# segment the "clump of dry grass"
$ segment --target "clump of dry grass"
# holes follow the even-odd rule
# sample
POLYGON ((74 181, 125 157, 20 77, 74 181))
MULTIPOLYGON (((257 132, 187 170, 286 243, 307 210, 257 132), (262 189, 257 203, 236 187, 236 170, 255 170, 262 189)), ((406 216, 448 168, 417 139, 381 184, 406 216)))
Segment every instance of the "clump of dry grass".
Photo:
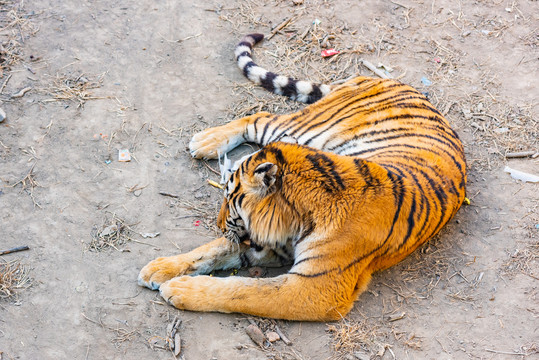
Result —
POLYGON ((254 8, 259 4, 253 0, 244 0, 246 1, 237 2, 226 7, 220 6, 214 9, 205 9, 208 11, 214 11, 222 21, 229 22, 237 32, 241 27, 250 26, 266 26, 268 25, 267 21, 262 14, 255 13, 254 8))
POLYGON ((100 317, 97 321, 90 318, 83 313, 80 314, 87 320, 102 327, 102 328, 107 329, 115 333, 115 337, 111 341, 117 348, 124 342, 133 340, 136 337, 140 336, 140 331, 137 329, 133 329, 125 328, 118 326, 112 326, 104 324, 100 317))
POLYGON ((52 83, 48 85, 49 86, 41 91, 53 96, 53 98, 44 100, 44 102, 63 101, 69 101, 77 103, 77 107, 83 107, 85 102, 89 100, 106 99, 112 98, 109 96, 95 96, 90 90, 99 88, 102 86, 104 74, 96 76, 88 76, 81 73, 77 75, 58 75, 52 79, 52 83))
POLYGON ((348 355, 358 352, 369 354, 374 354, 376 348, 383 347, 377 340, 379 335, 377 327, 369 322, 365 319, 344 319, 337 323, 327 325, 327 331, 332 337, 331 341, 335 355, 334 359, 343 359, 348 358, 348 355))
POLYGON ((93 251, 102 251, 109 248, 112 248, 118 251, 123 251, 117 247, 126 244, 128 240, 132 240, 130 237, 132 233, 131 225, 126 224, 124 220, 118 217, 113 213, 110 218, 105 219, 101 226, 94 225, 91 234, 92 240, 87 246, 88 250, 93 251))
POLYGON ((20 289, 24 289, 30 285, 29 269, 25 266, 18 260, 14 260, 9 262, 0 263, 0 299, 6 299, 10 298, 15 295, 16 291, 20 289))
POLYGON ((509 259, 504 263, 502 268, 505 273, 511 276, 521 273, 533 278, 534 279, 539 280, 539 274, 537 272, 539 261, 539 240, 535 240, 524 247, 524 249, 516 249, 509 255, 509 259))
POLYGON ((39 30, 31 21, 32 14, 24 14, 23 1, 8 1, 0 1, 0 38, 2 41, 0 44, 0 76, 3 76, 14 65, 18 63, 22 60, 23 56, 22 44, 24 43, 26 34, 33 35, 39 30))

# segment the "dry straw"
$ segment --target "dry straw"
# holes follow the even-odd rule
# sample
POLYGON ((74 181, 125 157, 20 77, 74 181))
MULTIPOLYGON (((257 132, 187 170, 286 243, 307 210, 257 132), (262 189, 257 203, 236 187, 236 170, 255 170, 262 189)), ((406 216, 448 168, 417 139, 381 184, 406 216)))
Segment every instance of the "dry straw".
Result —
POLYGON ((114 214, 112 214, 104 220, 101 226, 95 225, 91 232, 92 241, 87 246, 88 250, 93 251, 101 251, 112 248, 118 251, 122 251, 119 247, 127 243, 127 241, 132 240, 130 236, 133 232, 131 228, 134 225, 128 225, 125 221, 114 214))
POLYGON ((30 286, 31 281, 29 277, 29 269, 18 260, 12 260, 14 261, 0 263, 0 299, 7 299, 13 297, 18 290, 24 289, 30 286))

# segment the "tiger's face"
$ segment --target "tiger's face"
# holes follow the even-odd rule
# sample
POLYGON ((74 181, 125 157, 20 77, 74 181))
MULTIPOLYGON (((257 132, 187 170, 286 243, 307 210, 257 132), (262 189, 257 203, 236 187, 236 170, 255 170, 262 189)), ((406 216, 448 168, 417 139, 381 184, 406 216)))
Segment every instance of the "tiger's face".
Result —
POLYGON ((276 176, 278 169, 277 165, 269 162, 265 162, 258 164, 251 164, 250 158, 238 166, 238 167, 230 176, 224 189, 224 197, 217 221, 219 227, 223 232, 226 238, 231 241, 237 243, 243 242, 250 239, 252 230, 251 223, 257 211, 257 206, 261 203, 263 199, 273 194, 276 190, 276 176))
POLYGON ((228 240, 238 244, 248 239, 248 232, 243 219, 240 213, 244 213, 241 209, 246 195, 243 193, 241 183, 238 176, 237 177, 238 169, 230 177, 224 189, 224 197, 218 217, 217 224, 228 240))

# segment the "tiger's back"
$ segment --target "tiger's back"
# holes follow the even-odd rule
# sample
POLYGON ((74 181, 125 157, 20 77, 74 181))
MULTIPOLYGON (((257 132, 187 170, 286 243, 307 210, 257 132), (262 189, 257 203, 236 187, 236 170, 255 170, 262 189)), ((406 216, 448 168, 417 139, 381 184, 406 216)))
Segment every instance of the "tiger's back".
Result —
POLYGON ((178 308, 203 311, 239 312, 277 318, 301 320, 319 320, 338 319, 346 314, 359 294, 366 288, 373 272, 396 264, 438 232, 460 208, 465 196, 466 170, 463 148, 458 136, 443 117, 421 93, 411 87, 392 80, 358 77, 336 87, 296 80, 272 73, 256 65, 251 59, 251 47, 263 37, 254 33, 243 38, 235 52, 238 66, 249 79, 270 91, 311 104, 296 113, 279 115, 262 112, 195 134, 190 143, 191 154, 197 158, 217 158, 245 141, 261 144, 263 149, 235 164, 225 185, 223 202, 217 223, 226 236, 188 253, 154 260, 141 271, 139 284, 155 289, 159 287, 163 297, 178 308), (260 279, 233 278, 219 279, 202 276, 181 276, 206 274, 213 270, 244 266, 285 264, 293 264, 289 272, 276 278, 260 279))

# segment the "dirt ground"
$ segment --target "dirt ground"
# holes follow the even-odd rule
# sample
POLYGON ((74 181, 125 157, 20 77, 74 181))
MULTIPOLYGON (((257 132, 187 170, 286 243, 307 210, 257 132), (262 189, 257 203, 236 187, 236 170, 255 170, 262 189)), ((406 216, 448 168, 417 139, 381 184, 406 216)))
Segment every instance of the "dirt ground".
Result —
MULTIPOLYGON (((256 1, 83 1, 0 1, 1 78, 0 103, 7 116, 0 126, 0 251, 27 245, 31 250, 0 256, 1 269, 11 269, 13 279, 0 292, 0 359, 174 359, 167 347, 167 326, 177 317, 182 320, 179 330, 183 359, 539 359, 539 184, 518 182, 503 170, 506 166, 539 176, 539 157, 511 158, 511 152, 539 152, 538 93, 539 73, 539 2, 530 0, 462 1, 439 0, 329 1, 318 0, 256 1), (244 33, 269 33, 286 19, 291 19, 275 36, 254 48, 254 59, 266 68, 305 79, 331 83, 357 74, 372 75, 359 61, 363 58, 423 92, 445 114, 464 141, 469 169, 468 194, 472 205, 464 206, 438 237, 397 266, 376 275, 367 292, 360 296, 353 311, 343 320, 332 324, 255 320, 262 328, 278 326, 293 343, 287 346, 280 340, 262 351, 244 332, 250 321, 241 314, 181 312, 165 304, 157 293, 136 285, 139 269, 153 258, 190 250, 217 236, 214 225, 221 194, 205 180, 218 180, 216 162, 193 161, 185 147, 194 132, 264 108, 282 113, 301 106, 250 85, 234 64, 233 48, 244 33), (322 44, 343 51, 333 58, 321 58, 322 44), (118 162, 118 151, 129 149, 132 161, 118 162), (142 236, 159 232, 156 238, 142 236)), ((252 150, 243 145, 236 154, 252 150)))

